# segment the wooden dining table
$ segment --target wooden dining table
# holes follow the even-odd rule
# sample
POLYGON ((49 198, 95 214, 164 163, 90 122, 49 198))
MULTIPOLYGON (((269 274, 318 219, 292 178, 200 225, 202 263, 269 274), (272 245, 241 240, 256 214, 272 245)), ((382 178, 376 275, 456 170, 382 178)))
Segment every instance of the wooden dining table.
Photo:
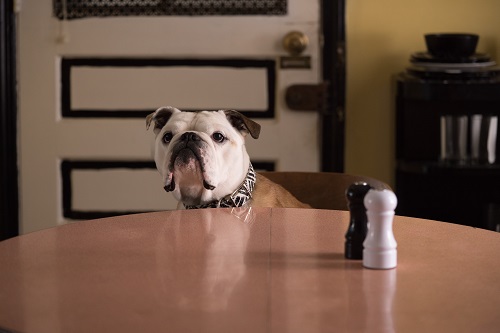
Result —
POLYGON ((344 257, 345 234, 349 223, 349 211, 272 208, 241 208, 237 209, 209 209, 155 212, 76 222, 16 237, 0 242, 0 332, 71 332, 397 332, 500 332, 500 233, 431 220, 395 216, 393 228, 397 244, 397 267, 389 270, 364 269, 361 260, 349 260, 344 257))

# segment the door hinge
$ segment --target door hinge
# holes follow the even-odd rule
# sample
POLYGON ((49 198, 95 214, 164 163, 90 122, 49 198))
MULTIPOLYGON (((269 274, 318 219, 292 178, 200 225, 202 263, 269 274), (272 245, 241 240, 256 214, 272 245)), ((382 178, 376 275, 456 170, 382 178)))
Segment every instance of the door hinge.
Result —
POLYGON ((22 0, 12 0, 13 2, 13 12, 16 13, 16 14, 21 12, 22 6, 22 0))
POLYGON ((329 85, 326 81, 318 84, 303 84, 291 85, 286 89, 285 98, 286 103, 289 109, 300 111, 313 111, 324 112, 328 98, 328 87, 329 85))

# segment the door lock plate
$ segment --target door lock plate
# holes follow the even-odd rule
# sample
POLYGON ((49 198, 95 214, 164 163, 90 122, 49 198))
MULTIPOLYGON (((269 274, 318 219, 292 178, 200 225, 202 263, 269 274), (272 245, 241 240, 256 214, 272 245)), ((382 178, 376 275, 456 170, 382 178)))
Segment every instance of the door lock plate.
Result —
POLYGON ((328 84, 324 82, 319 84, 305 84, 291 85, 286 89, 285 98, 286 103, 289 109, 293 110, 304 111, 323 111, 325 107, 327 95, 327 88, 328 84))

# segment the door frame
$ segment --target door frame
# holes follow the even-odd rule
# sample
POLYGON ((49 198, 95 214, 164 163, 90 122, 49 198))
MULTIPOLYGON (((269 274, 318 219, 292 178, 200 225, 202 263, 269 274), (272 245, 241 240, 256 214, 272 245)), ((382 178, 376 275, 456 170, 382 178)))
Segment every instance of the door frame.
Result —
POLYGON ((327 90, 325 103, 323 109, 320 114, 321 130, 320 166, 322 172, 344 172, 345 125, 346 112, 345 109, 346 87, 346 53, 345 0, 321 0, 321 13, 322 19, 321 24, 324 43, 322 51, 322 77, 328 88, 327 90))
POLYGON ((6 239, 18 235, 19 211, 17 148, 17 100, 16 57, 16 14, 14 10, 14 1, 0 1, 0 48, 0 213, 0 240, 6 239))
MULTIPOLYGON (((0 212, 0 240, 19 235, 19 198, 17 140, 17 93, 16 64, 16 14, 14 8, 14 1, 1 1, 0 10, 0 133, 0 212)), ((344 172, 345 120, 345 89, 346 67, 345 18, 345 0, 321 0, 321 27, 323 36, 322 61, 322 80, 328 84, 325 105, 320 114, 321 130, 321 159, 320 164, 322 172, 344 172)))

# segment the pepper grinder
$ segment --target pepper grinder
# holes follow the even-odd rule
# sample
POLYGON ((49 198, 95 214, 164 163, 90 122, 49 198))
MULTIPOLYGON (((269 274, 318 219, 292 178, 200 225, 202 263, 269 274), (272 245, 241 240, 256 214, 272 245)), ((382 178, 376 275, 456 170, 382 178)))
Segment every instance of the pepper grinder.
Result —
POLYGON ((366 209, 363 201, 366 194, 371 188, 371 186, 365 182, 356 182, 349 186, 346 191, 346 198, 348 202, 348 206, 350 213, 350 223, 345 236, 345 258, 350 259, 363 259, 363 245, 367 232, 367 220, 366 209))
POLYGON ((394 213, 397 203, 396 195, 391 191, 386 189, 382 190, 372 190, 368 191, 364 199, 368 221, 368 233, 364 242, 363 259, 363 266, 368 268, 377 269, 390 269, 397 266, 397 243, 394 237, 392 226, 393 222, 394 213))

